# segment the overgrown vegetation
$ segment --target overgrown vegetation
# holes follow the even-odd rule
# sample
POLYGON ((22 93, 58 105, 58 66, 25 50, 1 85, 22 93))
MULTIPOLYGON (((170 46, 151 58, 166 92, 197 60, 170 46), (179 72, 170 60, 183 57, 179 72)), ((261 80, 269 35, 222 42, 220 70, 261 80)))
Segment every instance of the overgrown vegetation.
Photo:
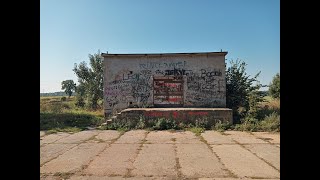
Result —
POLYGON ((46 130, 50 133, 59 132, 59 131, 66 132, 75 132, 86 129, 87 127, 98 126, 105 122, 104 119, 103 110, 101 109, 95 111, 91 111, 79 108, 75 105, 75 98, 73 97, 69 98, 65 98, 57 96, 55 97, 40 97, 40 130, 46 130))
POLYGON ((202 132, 203 133, 205 130, 206 129, 199 127, 191 127, 193 128, 189 128, 185 129, 188 130, 194 133, 195 133, 196 136, 200 136, 202 132))
POLYGON ((219 123, 223 125, 221 126, 216 126, 211 125, 216 121, 218 122, 220 120, 209 120, 205 117, 196 119, 195 121, 180 121, 180 122, 171 118, 160 118, 153 120, 155 119, 146 119, 142 116, 138 117, 140 118, 128 118, 118 119, 115 121, 111 123, 100 128, 101 129, 120 130, 118 129, 127 130, 137 129, 160 130, 187 130, 193 132, 197 135, 199 135, 206 130, 210 130, 212 129, 219 130, 223 131, 229 128, 229 123, 225 124, 226 123, 219 123))
POLYGON ((280 99, 275 99, 269 96, 268 96, 264 98, 264 101, 257 104, 255 116, 247 116, 241 119, 241 123, 231 126, 231 129, 235 130, 246 131, 265 131, 280 132, 280 99))
POLYGON ((76 75, 78 78, 79 85, 76 88, 77 97, 76 100, 77 100, 76 105, 80 107, 84 107, 85 106, 90 109, 96 110, 102 107, 103 93, 103 68, 104 70, 103 62, 103 58, 100 53, 100 51, 96 52, 98 53, 91 55, 90 53, 89 56, 89 63, 90 67, 88 67, 85 61, 81 62, 79 65, 75 64, 75 66, 73 70, 76 75))
POLYGON ((274 77, 273 81, 270 86, 269 93, 272 92, 273 96, 272 97, 264 98, 262 93, 258 91, 263 86, 257 79, 260 73, 261 72, 257 73, 252 79, 246 72, 246 68, 247 64, 240 60, 235 61, 237 62, 231 61, 231 66, 227 69, 226 76, 227 83, 226 86, 227 107, 233 109, 233 115, 234 125, 224 125, 217 123, 213 129, 220 130, 225 130, 229 128, 231 129, 245 131, 280 131, 280 75, 278 74, 274 77))
POLYGON ((241 118, 248 116, 252 116, 251 117, 256 115, 257 108, 257 104, 262 101, 262 96, 258 91, 262 86, 258 80, 259 73, 261 72, 257 73, 252 79, 246 72, 246 68, 247 64, 245 62, 240 60, 230 61, 230 66, 226 72, 226 99, 227 107, 233 109, 233 119, 234 123, 239 123, 241 118))
POLYGON ((269 95, 274 98, 280 98, 280 75, 278 72, 273 78, 273 79, 269 86, 269 95))
POLYGON ((212 130, 215 130, 220 132, 224 132, 224 131, 232 128, 232 124, 230 123, 223 123, 220 121, 219 121, 214 125, 212 126, 212 130))

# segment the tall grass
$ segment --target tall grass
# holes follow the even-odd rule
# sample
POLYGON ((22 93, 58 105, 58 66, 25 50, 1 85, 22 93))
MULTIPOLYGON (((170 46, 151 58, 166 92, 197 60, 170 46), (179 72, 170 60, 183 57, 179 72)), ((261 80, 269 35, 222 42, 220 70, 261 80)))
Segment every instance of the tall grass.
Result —
POLYGON ((72 131, 83 130, 87 128, 85 127, 92 126, 97 126, 101 125, 104 121, 104 116, 103 109, 99 109, 95 111, 89 111, 85 109, 82 109, 75 106, 75 101, 74 97, 66 98, 56 96, 54 97, 40 97, 40 130, 49 130, 50 132, 63 131, 72 131))
POLYGON ((268 96, 266 98, 265 96, 265 101, 259 104, 257 115, 256 117, 246 117, 241 120, 241 124, 237 124, 234 126, 234 130, 247 131, 269 131, 280 132, 280 99, 274 99, 268 96))

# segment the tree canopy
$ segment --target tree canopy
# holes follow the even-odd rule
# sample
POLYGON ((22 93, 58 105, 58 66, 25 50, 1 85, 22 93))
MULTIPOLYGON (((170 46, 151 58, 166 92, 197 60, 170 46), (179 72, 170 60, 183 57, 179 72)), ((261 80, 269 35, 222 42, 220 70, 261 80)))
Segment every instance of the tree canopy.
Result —
POLYGON ((65 90, 65 93, 68 94, 69 98, 70 98, 70 97, 75 90, 76 86, 76 85, 73 80, 64 80, 66 81, 62 81, 61 86, 62 84, 62 90, 65 90))
POLYGON ((76 63, 73 70, 76 75, 78 78, 79 85, 77 87, 77 104, 82 105, 84 106, 86 102, 88 104, 86 104, 89 108, 96 109, 99 107, 98 101, 103 99, 103 58, 100 53, 100 51, 99 51, 95 54, 89 54, 89 63, 90 67, 87 66, 86 62, 81 62, 78 66, 76 63))
POLYGON ((246 72, 246 68, 247 64, 243 60, 230 61, 231 66, 227 69, 226 74, 226 101, 227 107, 233 109, 234 121, 237 124, 243 116, 250 115, 255 116, 257 104, 262 101, 262 96, 258 91, 262 86, 257 79, 260 73, 259 71, 255 76, 251 78, 246 72))
POLYGON ((269 92, 270 96, 272 96, 274 98, 280 98, 280 75, 278 72, 273 78, 273 79, 269 86, 269 92))

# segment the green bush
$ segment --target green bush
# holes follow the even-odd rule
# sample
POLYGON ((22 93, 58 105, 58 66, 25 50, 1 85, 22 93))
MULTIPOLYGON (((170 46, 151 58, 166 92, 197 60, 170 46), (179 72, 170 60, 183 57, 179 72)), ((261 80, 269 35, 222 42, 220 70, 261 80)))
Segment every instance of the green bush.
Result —
POLYGON ((244 119, 240 121, 243 123, 239 124, 236 124, 234 128, 234 130, 245 131, 266 131, 270 132, 273 131, 280 132, 280 115, 276 112, 274 112, 264 118, 263 120, 259 121, 258 120, 254 118, 247 117, 244 119))
POLYGON ((247 74, 246 69, 247 64, 241 60, 230 61, 230 67, 227 68, 226 73, 226 107, 233 109, 233 122, 237 124, 246 116, 250 114, 251 116, 256 114, 257 109, 256 108, 257 104, 262 101, 262 95, 257 92, 262 86, 258 80, 258 75, 259 77, 260 72, 253 77, 247 74))
POLYGON ((166 122, 167 129, 178 129, 178 126, 175 120, 173 119, 167 119, 166 122))
POLYGON ((113 122, 109 124, 103 129, 114 130, 129 130, 137 128, 138 122, 137 120, 133 119, 124 118, 122 119, 118 119, 115 121, 111 121, 113 122))
POLYGON ((127 124, 120 122, 112 122, 112 123, 107 125, 105 129, 110 130, 128 130, 129 128, 127 124))
POLYGON ((207 129, 211 127, 208 127, 208 122, 207 118, 199 118, 195 120, 195 127, 207 129))
POLYGON ((140 116, 139 120, 135 128, 136 129, 145 129, 147 126, 145 120, 143 116, 140 116))
POLYGON ((257 131, 259 128, 259 123, 257 119, 251 117, 247 117, 243 119, 241 119, 241 124, 236 124, 235 126, 235 130, 244 131, 257 131))
POLYGON ((66 101, 66 97, 61 97, 61 101, 66 101))
POLYGON ((261 103, 259 107, 259 109, 257 115, 257 119, 263 120, 265 117, 270 115, 274 113, 280 115, 280 99, 278 99, 268 98, 268 99, 261 103))
POLYGON ((195 133, 196 136, 200 136, 201 134, 201 133, 205 132, 205 129, 200 127, 194 127, 190 128, 187 128, 187 130, 192 132, 195 133))
POLYGON ((232 124, 228 122, 226 123, 227 122, 221 123, 223 122, 219 121, 214 125, 212 126, 212 130, 216 130, 217 131, 222 132, 230 128, 231 128, 231 126, 232 124))
POLYGON ((166 130, 167 129, 166 120, 165 118, 161 118, 159 119, 158 119, 156 123, 152 128, 156 130, 166 130))
POLYGON ((265 117, 263 121, 260 122, 260 126, 261 130, 266 131, 274 131, 279 132, 280 130, 280 115, 279 115, 275 112, 271 114, 270 115, 265 117))
POLYGON ((168 130, 172 129, 177 130, 194 128, 207 129, 212 129, 212 128, 223 131, 228 129, 232 127, 230 123, 224 123, 218 122, 217 126, 216 127, 210 122, 214 122, 218 120, 214 120, 210 121, 206 118, 199 118, 197 119, 193 122, 180 122, 175 120, 171 118, 159 118, 155 120, 150 119, 146 119, 142 116, 138 117, 140 118, 117 118, 116 120, 109 124, 105 127, 102 128, 107 129, 111 129, 115 130, 121 128, 125 128, 129 130, 132 129, 146 129, 148 128, 152 130, 168 130))

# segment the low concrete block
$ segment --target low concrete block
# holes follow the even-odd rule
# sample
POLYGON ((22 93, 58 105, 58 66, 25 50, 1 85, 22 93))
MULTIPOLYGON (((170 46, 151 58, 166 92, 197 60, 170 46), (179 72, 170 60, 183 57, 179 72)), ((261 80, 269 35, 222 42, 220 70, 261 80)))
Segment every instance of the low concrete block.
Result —
POLYGON ((130 121, 133 123, 137 123, 142 116, 147 122, 154 121, 160 118, 172 119, 179 123, 183 123, 187 124, 192 123, 194 124, 196 120, 199 121, 206 121, 209 128, 217 122, 228 123, 226 122, 233 123, 232 114, 232 110, 227 108, 129 108, 122 111, 121 112, 114 121, 130 121))

